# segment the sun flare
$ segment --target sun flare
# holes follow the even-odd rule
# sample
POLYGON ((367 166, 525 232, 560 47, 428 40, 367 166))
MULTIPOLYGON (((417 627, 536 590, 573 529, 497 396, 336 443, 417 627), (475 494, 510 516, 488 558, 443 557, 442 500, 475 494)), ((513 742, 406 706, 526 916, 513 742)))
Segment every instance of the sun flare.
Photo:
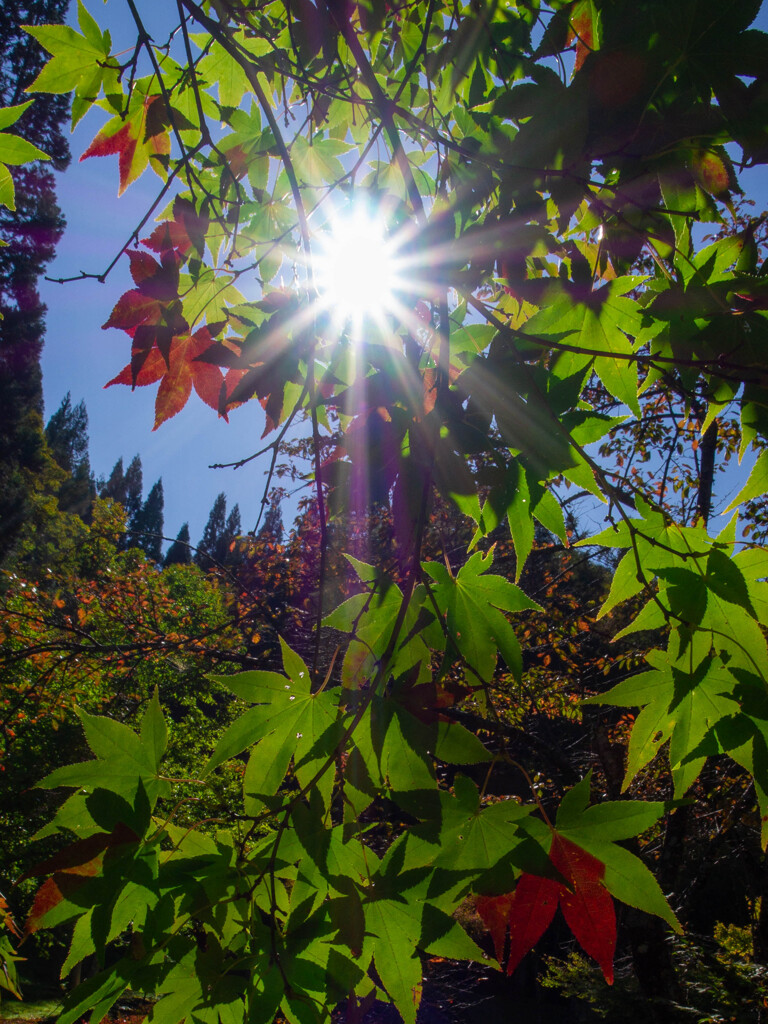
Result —
POLYGON ((313 257, 315 282, 322 306, 328 310, 336 327, 342 328, 350 323, 354 331, 359 331, 366 319, 380 323, 387 313, 392 311, 396 303, 395 292, 399 286, 396 255, 392 241, 388 238, 383 221, 362 207, 334 217, 327 232, 317 240, 313 257))

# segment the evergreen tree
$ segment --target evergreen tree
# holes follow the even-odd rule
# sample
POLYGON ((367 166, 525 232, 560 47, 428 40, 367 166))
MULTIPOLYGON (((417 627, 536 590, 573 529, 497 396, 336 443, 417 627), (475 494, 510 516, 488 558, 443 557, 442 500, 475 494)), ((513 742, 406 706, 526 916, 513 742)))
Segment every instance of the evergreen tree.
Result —
POLYGON ((235 541, 242 534, 241 516, 238 504, 236 502, 227 518, 224 533, 221 539, 219 553, 219 561, 224 565, 232 564, 236 559, 233 546, 235 541))
POLYGON ((46 440, 54 460, 68 475, 60 487, 58 494, 59 505, 62 511, 72 512, 87 521, 96 491, 89 460, 88 416, 84 401, 80 401, 76 406, 72 405, 70 392, 68 392, 57 411, 52 415, 45 429, 46 440))
POLYGON ((100 497, 111 499, 124 507, 126 515, 126 534, 119 546, 121 550, 131 547, 144 547, 140 537, 134 536, 135 532, 145 529, 142 525, 142 512, 143 476, 141 458, 137 453, 125 470, 122 456, 117 460, 106 483, 102 484, 99 493, 100 497))
POLYGON ((125 472, 124 481, 124 497, 123 504, 126 512, 127 534, 124 547, 137 546, 137 542, 132 533, 141 528, 139 523, 142 507, 143 481, 143 474, 140 456, 136 454, 125 472))
POLYGON ((163 561, 163 566, 166 567, 176 564, 190 564, 192 559, 191 555, 190 536, 189 525, 185 522, 180 529, 175 541, 171 545, 167 552, 163 561))
POLYGON ((99 495, 102 498, 109 498, 125 506, 126 502, 126 487, 125 476, 122 457, 120 457, 113 468, 109 478, 100 488, 99 495))
POLYGON ((267 544, 279 544, 283 542, 284 530, 281 508, 279 500, 272 500, 268 509, 265 515, 264 521, 258 535, 258 539, 267 544))
POLYGON ((51 416, 45 429, 46 438, 53 457, 62 469, 71 474, 84 461, 88 461, 88 416, 84 401, 80 401, 77 406, 72 407, 71 392, 67 392, 58 410, 51 416))
POLYGON ((221 542, 227 528, 226 505, 226 494, 222 491, 215 500, 213 505, 195 556, 196 563, 203 569, 211 569, 222 561, 218 556, 221 552, 221 542))
POLYGON ((152 487, 135 520, 133 545, 141 548, 151 560, 158 563, 162 561, 162 543, 164 520, 164 501, 162 477, 152 487))
MULTIPOLYGON (((0 240, 8 244, 0 247, 0 449, 0 559, 8 554, 29 510, 32 477, 44 471, 45 451, 42 423, 43 408, 40 357, 43 342, 45 309, 37 290, 37 279, 53 256, 65 222, 56 203, 53 170, 63 170, 69 162, 69 150, 61 128, 69 109, 69 98, 62 95, 40 95, 15 124, 12 130, 50 155, 52 161, 11 168, 16 194, 15 211, 0 206, 0 240)), ((21 26, 62 23, 69 0, 6 0, 0 22, 0 106, 4 107, 28 101, 25 89, 33 82, 46 60, 46 54, 21 26)))

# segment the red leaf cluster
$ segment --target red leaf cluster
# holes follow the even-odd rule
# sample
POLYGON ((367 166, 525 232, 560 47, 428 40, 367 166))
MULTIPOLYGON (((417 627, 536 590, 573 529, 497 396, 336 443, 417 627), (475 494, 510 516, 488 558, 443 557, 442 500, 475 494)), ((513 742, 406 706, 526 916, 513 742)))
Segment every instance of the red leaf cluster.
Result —
POLYGON ((509 952, 506 972, 511 975, 523 958, 537 943, 552 920, 559 905, 567 924, 584 951, 598 962, 608 983, 613 984, 613 963, 616 941, 616 921, 613 900, 602 883, 605 865, 587 852, 561 835, 554 833, 550 854, 552 865, 568 883, 524 873, 512 894, 479 897, 477 911, 491 934, 499 962, 503 963, 507 930, 509 926, 509 952))
POLYGON ((202 254, 208 220, 190 201, 177 197, 173 207, 173 219, 159 224, 142 244, 159 255, 158 260, 149 252, 134 250, 129 252, 130 268, 135 287, 122 295, 103 328, 115 327, 125 331, 132 339, 131 362, 105 386, 124 384, 134 387, 160 382, 156 400, 154 429, 181 410, 187 402, 193 387, 200 398, 215 410, 220 410, 224 376, 213 360, 198 361, 203 354, 214 346, 212 332, 222 325, 202 327, 192 334, 184 315, 179 291, 180 269, 191 250, 202 254))

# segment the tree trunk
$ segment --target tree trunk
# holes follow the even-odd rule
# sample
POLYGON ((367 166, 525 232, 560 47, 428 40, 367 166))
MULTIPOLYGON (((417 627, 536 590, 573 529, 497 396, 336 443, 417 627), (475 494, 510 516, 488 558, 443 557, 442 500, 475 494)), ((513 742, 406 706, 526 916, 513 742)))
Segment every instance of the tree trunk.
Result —
POLYGON ((696 511, 697 518, 701 518, 706 526, 711 510, 715 460, 718 431, 717 421, 715 418, 709 425, 700 444, 700 472, 696 511))

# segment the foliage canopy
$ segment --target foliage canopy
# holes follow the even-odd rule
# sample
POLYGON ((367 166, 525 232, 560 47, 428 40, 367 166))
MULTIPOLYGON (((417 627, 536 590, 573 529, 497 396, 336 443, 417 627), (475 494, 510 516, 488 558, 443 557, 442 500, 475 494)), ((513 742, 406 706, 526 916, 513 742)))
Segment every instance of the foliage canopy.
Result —
MULTIPOLYGON (((178 0, 178 21, 166 40, 150 40, 135 0, 127 0, 137 35, 114 44, 80 2, 77 28, 53 25, 28 29, 51 56, 31 91, 72 94, 73 124, 95 105, 107 116, 84 156, 118 156, 119 194, 151 167, 163 184, 126 250, 134 283, 105 320, 130 338, 130 361, 111 383, 158 387, 155 427, 180 411, 193 391, 223 417, 254 397, 262 403, 272 453, 302 418, 310 427, 321 577, 314 640, 306 658, 282 641, 282 666, 219 678, 246 707, 199 770, 201 781, 231 759, 246 758, 242 810, 213 836, 179 824, 162 764, 169 731, 158 700, 149 704, 138 735, 111 719, 80 713, 93 759, 56 770, 40 784, 72 791, 48 828, 73 841, 48 862, 26 929, 75 924, 64 974, 94 951, 104 970, 72 991, 59 1021, 100 1020, 128 986, 159 995, 150 1018, 156 1024, 327 1020, 335 1003, 387 998, 413 1024, 421 997, 422 955, 484 960, 455 913, 470 894, 510 970, 539 939, 559 904, 577 940, 612 980, 616 899, 680 927, 655 877, 624 842, 654 826, 670 804, 624 798, 591 803, 588 774, 557 807, 487 797, 488 777, 510 754, 460 723, 456 685, 489 724, 499 717, 490 687, 501 662, 518 681, 525 667, 515 621, 536 604, 519 586, 538 528, 568 543, 563 507, 569 488, 601 502, 607 525, 586 543, 621 552, 602 616, 632 600, 638 608, 615 638, 651 630, 645 666, 590 702, 641 709, 632 727, 624 790, 666 744, 674 798, 684 798, 710 757, 726 754, 750 775, 768 841, 768 651, 761 623, 768 621, 768 557, 731 517, 716 537, 709 532, 715 462, 763 448, 768 423, 766 285, 752 221, 704 246, 700 223, 722 221, 739 191, 738 172, 768 161, 768 36, 752 27, 760 2, 622 0, 422 2, 178 0), (378 218, 401 272, 383 315, 340 325, 317 292, 315 254, 337 218, 361 205, 378 218), (357 583, 340 604, 324 606, 330 517, 361 517, 391 502, 396 557, 387 567, 348 555, 357 583), (425 534, 436 495, 472 522, 471 539, 461 556, 427 557, 425 534), (493 538, 506 522, 514 545, 516 582, 494 572, 493 538), (695 485, 679 493, 672 468, 678 455, 696 451, 695 485), (132 940, 118 959, 103 952, 129 928, 132 940), (326 653, 329 630, 343 637, 338 663, 326 653), (646 436, 666 423, 656 452, 646 436)), ((763 453, 730 510, 764 493, 768 464, 763 453)), ((0 161, 12 162, 14 142, 0 135, 0 161)))

